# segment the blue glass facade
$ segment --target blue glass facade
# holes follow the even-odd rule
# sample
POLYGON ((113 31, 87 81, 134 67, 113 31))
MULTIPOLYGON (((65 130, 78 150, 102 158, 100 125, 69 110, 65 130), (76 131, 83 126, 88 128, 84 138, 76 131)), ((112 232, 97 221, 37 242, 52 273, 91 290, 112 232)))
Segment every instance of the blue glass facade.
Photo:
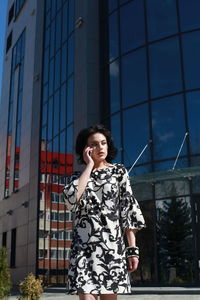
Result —
POLYGON ((140 271, 133 276, 139 284, 174 284, 178 283, 191 284, 199 280, 198 270, 199 252, 199 239, 196 233, 197 229, 195 222, 196 214, 200 214, 199 210, 194 213, 193 208, 199 197, 195 176, 191 179, 187 176, 179 176, 178 181, 169 176, 164 180, 160 182, 161 173, 172 169, 185 135, 188 131, 175 168, 182 170, 188 170, 194 166, 198 168, 200 155, 200 123, 197 116, 200 109, 199 54, 200 32, 200 24, 198 16, 199 2, 194 0, 190 4, 187 0, 173 1, 146 0, 112 1, 102 1, 101 14, 102 41, 105 43, 101 58, 102 68, 102 79, 104 106, 102 112, 102 121, 111 128, 118 151, 117 161, 123 163, 129 169, 146 145, 148 146, 130 173, 134 184, 136 194, 141 203, 147 222, 148 228, 139 234, 139 241, 143 251, 140 271), (184 224, 182 219, 179 223, 188 228, 186 236, 178 240, 178 225, 168 226, 168 231, 162 234, 167 219, 174 223, 172 208, 177 216, 182 213, 186 215, 184 224), (176 239, 180 247, 190 249, 184 253, 178 262, 181 251, 175 244, 176 239), (171 230, 175 232, 174 237, 169 235, 171 230), (172 246, 176 254, 170 253, 172 246), (180 265, 184 266, 186 260, 186 268, 182 267, 182 274, 180 265), (194 262, 191 257, 196 257, 194 262))
POLYGON ((63 284, 66 280, 67 271, 69 260, 69 250, 72 230, 71 227, 71 212, 68 211, 64 203, 62 191, 65 184, 65 177, 71 174, 73 167, 73 135, 74 121, 73 117, 74 87, 74 0, 58 1, 53 1, 45 0, 45 14, 43 56, 43 70, 42 89, 41 114, 40 159, 39 208, 38 235, 37 272, 43 280, 55 284, 63 284))
POLYGON ((24 67, 25 45, 25 30, 24 30, 17 41, 12 50, 11 78, 10 83, 10 89, 8 115, 7 143, 6 158, 6 168, 5 181, 4 194, 5 198, 9 196, 13 191, 17 191, 19 187, 19 173, 20 151, 21 124, 22 114, 23 88, 24 82, 23 73, 24 75, 24 67), (15 143, 14 150, 14 169, 12 189, 10 188, 11 182, 10 183, 11 175, 11 151, 13 140, 12 142, 13 132, 13 127, 15 132, 14 134, 15 138, 14 145, 15 143), (16 116, 13 115, 13 109, 15 100, 16 102, 16 116), (14 92, 16 89, 16 99, 14 99, 14 92))

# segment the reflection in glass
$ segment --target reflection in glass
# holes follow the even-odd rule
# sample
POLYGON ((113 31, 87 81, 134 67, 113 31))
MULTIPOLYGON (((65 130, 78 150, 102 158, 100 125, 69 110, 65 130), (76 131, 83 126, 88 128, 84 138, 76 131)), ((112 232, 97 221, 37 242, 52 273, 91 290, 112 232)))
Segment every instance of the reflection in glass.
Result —
POLYGON ((74 15, 75 17, 74 11, 75 1, 73 0, 68 0, 69 9, 68 10, 68 34, 70 35, 74 29, 74 15))
MULTIPOLYGON (((73 120, 73 106, 74 90, 74 81, 73 77, 70 77, 68 81, 67 92, 67 124, 70 124, 73 120)), ((72 152, 73 154, 73 151, 72 152)))
POLYGON ((119 4, 117 2, 119 1, 113 0, 107 0, 108 2, 108 6, 109 12, 110 12, 117 8, 117 4, 119 4))
POLYGON ((199 120, 200 104, 200 91, 196 92, 187 93, 187 109, 188 115, 189 131, 190 151, 193 154, 199 154, 200 152, 200 124, 199 120))
MULTIPOLYGON (((130 172, 129 175, 132 176, 143 174, 148 173, 152 171, 151 165, 149 164, 145 165, 139 166, 136 167, 133 167, 130 172)), ((133 160, 132 165, 134 162, 133 160)))
POLYGON ((25 31, 23 31, 18 40, 14 46, 12 52, 12 56, 10 86, 9 104, 8 123, 7 143, 6 156, 6 169, 5 180, 4 195, 5 197, 9 196, 9 192, 11 164, 12 135, 13 133, 13 117, 14 97, 17 103, 15 104, 16 110, 16 117, 14 126, 15 130, 14 161, 13 184, 13 191, 18 190, 19 186, 19 179, 20 157, 20 150, 21 128, 22 110, 23 88, 24 62, 25 40, 25 31), (15 82, 18 82, 18 84, 15 88, 15 82), (16 97, 13 96, 16 92, 16 97))
POLYGON ((155 240, 156 240, 155 233, 155 218, 156 220, 155 211, 155 201, 150 200, 148 201, 140 201, 139 204, 143 213, 147 227, 141 231, 137 232, 137 244, 140 250, 140 257, 141 257, 139 269, 135 272, 131 273, 131 278, 133 278, 133 282, 137 282, 139 284, 150 283, 154 283, 156 280, 156 265, 155 256, 156 248, 155 250, 156 245, 155 240))
POLYGON ((110 107, 111 113, 116 111, 120 109, 120 86, 119 75, 120 77, 119 70, 119 62, 120 61, 116 60, 110 64, 109 65, 110 83, 110 107))
POLYGON ((55 59, 55 72, 54 76, 55 84, 55 90, 57 90, 57 89, 60 85, 60 76, 61 78, 60 73, 61 66, 60 62, 61 58, 60 52, 59 50, 56 54, 55 59))
POLYGON ((147 99, 148 98, 147 89, 147 82, 146 59, 146 53, 145 49, 140 49, 138 50, 133 52, 125 56, 123 56, 122 61, 122 92, 123 106, 126 107, 137 103, 147 99))
POLYGON ((118 57, 119 53, 119 43, 118 26, 118 15, 117 13, 113 13, 109 18, 109 59, 110 61, 118 57))
POLYGON ((199 185, 200 180, 200 176, 196 177, 195 176, 192 180, 192 189, 193 193, 199 194, 200 196, 200 183, 199 185))
POLYGON ((185 0, 179 0, 179 8, 180 18, 181 30, 183 31, 195 29, 200 27, 200 20, 199 16, 200 6, 200 2, 197 0, 189 0, 191 1, 185 0))
POLYGON ((156 97, 161 96, 172 93, 182 90, 182 86, 180 69, 180 53, 178 39, 176 38, 171 38, 166 40, 152 44, 149 48, 150 58, 150 69, 151 91, 152 97, 156 97))
POLYGON ((49 48, 47 48, 45 52, 43 66, 43 81, 44 83, 48 82, 49 66, 49 48))
MULTIPOLYGON (((158 162, 154 164, 154 167, 155 171, 168 170, 172 169, 174 165, 175 161, 175 159, 173 160, 169 160, 162 162, 158 162)), ((188 167, 188 159, 186 158, 179 158, 177 161, 175 168, 175 169, 186 168, 188 167)))
POLYGON ((177 21, 176 1, 172 0, 148 0, 147 2, 146 0, 147 7, 147 11, 148 33, 148 38, 150 41, 158 39, 177 33, 178 30, 177 21))
MULTIPOLYGON (((172 157, 176 157, 178 153, 180 147, 186 131, 184 121, 184 112, 183 101, 182 96, 172 96, 174 97, 167 98, 157 101, 152 101, 152 121, 154 149, 154 159, 162 159, 172 157)), ((182 155, 186 154, 186 144, 185 143, 180 154, 182 155)))
POLYGON ((121 121, 120 114, 116 114, 111 117, 111 129, 112 135, 114 139, 114 144, 118 151, 117 153, 116 160, 117 163, 120 163, 122 158, 121 156, 122 152, 121 135, 121 121))
POLYGON ((54 90, 54 60, 53 58, 50 62, 49 67, 49 96, 51 96, 53 94, 54 90))
POLYGON ((60 110, 60 90, 58 90, 55 95, 54 97, 54 101, 53 116, 53 136, 56 136, 59 132, 59 124, 60 114, 59 116, 60 110))
POLYGON ((66 108, 67 104, 66 97, 66 84, 64 84, 63 86, 62 84, 61 91, 60 108, 60 130, 62 131, 66 126, 66 108))
POLYGON ((53 122, 53 97, 50 97, 50 98, 48 102, 48 140, 52 139, 53 122))
POLYGON ((155 197, 156 199, 160 199, 168 197, 172 197, 181 196, 189 194, 189 183, 188 179, 181 178, 177 178, 179 179, 173 180, 157 181, 155 185, 155 197))
MULTIPOLYGON (((47 283, 62 283, 66 282, 69 259, 69 250, 71 241, 72 221, 71 214, 68 210, 64 202, 62 191, 66 181, 66 177, 71 175, 73 168, 73 72, 74 68, 73 53, 74 36, 72 31, 74 30, 74 1, 65 1, 65 3, 59 0, 59 4, 54 0, 49 7, 49 13, 52 19, 50 26, 51 30, 50 39, 50 57, 48 54, 48 50, 44 52, 44 59, 46 70, 45 80, 43 80, 43 91, 41 139, 40 168, 40 206, 38 236, 39 240, 38 247, 38 274, 47 283), (61 30, 62 32, 62 44, 61 41, 61 30), (66 128, 69 123, 70 127, 66 128), (57 11, 60 7, 61 11, 57 11)), ((49 29, 47 29, 43 36, 49 35, 49 29)))
POLYGON ((62 48, 62 56, 61 71, 61 82, 62 84, 65 80, 66 82, 67 76, 67 43, 65 43, 62 48))
POLYGON ((62 16, 63 23, 62 28, 62 40, 63 42, 66 41, 68 34, 68 2, 69 1, 65 2, 64 7, 63 5, 62 16))
POLYGON ((73 72, 74 64, 74 38, 75 37, 71 36, 68 41, 68 63, 67 61, 68 65, 68 76, 73 72))
POLYGON ((137 0, 133 1, 132 1, 121 7, 120 12, 120 25, 121 37, 121 49, 122 53, 124 53, 128 51, 144 44, 145 42, 145 31, 144 12, 143 1, 137 0))
POLYGON ((187 89, 198 88, 200 87, 200 70, 200 59, 199 55, 200 51, 200 31, 196 31, 198 32, 194 32, 187 34, 182 35, 183 46, 183 50, 184 70, 185 81, 186 87, 187 89))
MULTIPOLYGON (((56 51, 60 48, 61 40, 61 27, 62 29, 61 24, 61 12, 59 12, 56 17, 56 31, 55 35, 56 39, 55 41, 56 51)), ((58 1, 57 3, 58 3, 62 1, 58 1)))
POLYGON ((51 24, 51 28, 50 43, 50 58, 52 58, 53 54, 54 56, 55 48, 55 19, 51 24))
MULTIPOLYGON (((132 164, 137 158, 146 144, 149 142, 149 130, 148 123, 149 125, 148 107, 146 103, 145 105, 141 105, 128 110, 124 111, 123 116, 123 122, 124 128, 123 126, 124 150, 123 148, 124 154, 124 164, 127 166, 131 166, 132 164)), ((149 147, 143 154, 138 162, 138 164, 147 162, 150 160, 149 153, 149 147)))
POLYGON ((168 283, 172 284, 181 283, 187 282, 188 283, 193 281, 193 267, 192 238, 193 240, 192 231, 191 208, 189 197, 173 197, 170 199, 156 202, 157 212, 157 240, 158 262, 158 276, 160 283, 168 283))

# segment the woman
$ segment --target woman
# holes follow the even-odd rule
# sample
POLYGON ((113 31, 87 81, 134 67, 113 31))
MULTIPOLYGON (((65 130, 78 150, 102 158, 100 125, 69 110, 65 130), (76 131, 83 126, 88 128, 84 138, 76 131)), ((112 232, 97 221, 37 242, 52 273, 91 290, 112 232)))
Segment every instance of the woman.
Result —
POLYGON ((123 165, 119 164, 112 164, 116 152, 110 132, 104 127, 100 125, 95 126, 84 129, 79 133, 76 143, 76 152, 79 157, 79 162, 86 165, 82 174, 70 177, 69 181, 63 190, 67 207, 75 212, 74 228, 70 256, 70 264, 68 276, 69 294, 79 294, 80 300, 94 300, 100 295, 100 300, 116 300, 118 293, 122 294, 131 293, 131 288, 128 273, 136 270, 138 266, 139 250, 136 246, 135 232, 140 229, 146 226, 140 209, 136 199, 133 197, 127 171, 123 165), (125 248, 124 235, 126 236, 129 247, 125 248))

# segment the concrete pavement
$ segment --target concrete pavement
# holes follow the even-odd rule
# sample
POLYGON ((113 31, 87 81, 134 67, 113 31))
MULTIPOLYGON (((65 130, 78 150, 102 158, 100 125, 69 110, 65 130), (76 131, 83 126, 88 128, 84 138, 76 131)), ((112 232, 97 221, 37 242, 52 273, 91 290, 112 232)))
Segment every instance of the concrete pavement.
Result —
MULTIPOLYGON (((165 287, 146 287, 136 288, 137 287, 133 288, 133 294, 131 295, 118 295, 118 300, 200 300, 200 288, 196 288, 172 287, 169 288, 165 287)), ((63 288, 50 288, 42 295, 41 300, 56 300, 54 299, 63 300, 79 300, 78 296, 74 295, 66 295, 65 293, 65 289, 63 288)), ((18 295, 14 295, 7 298, 10 300, 17 300, 18 295)))

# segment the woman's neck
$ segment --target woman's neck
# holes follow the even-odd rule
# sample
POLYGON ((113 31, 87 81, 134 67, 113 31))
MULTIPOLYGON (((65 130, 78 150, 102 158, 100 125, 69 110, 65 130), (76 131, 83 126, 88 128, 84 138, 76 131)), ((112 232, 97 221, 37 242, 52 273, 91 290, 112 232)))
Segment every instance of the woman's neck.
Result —
POLYGON ((101 162, 96 162, 95 161, 93 170, 101 169, 106 167, 107 166, 112 165, 106 161, 99 161, 101 162))

